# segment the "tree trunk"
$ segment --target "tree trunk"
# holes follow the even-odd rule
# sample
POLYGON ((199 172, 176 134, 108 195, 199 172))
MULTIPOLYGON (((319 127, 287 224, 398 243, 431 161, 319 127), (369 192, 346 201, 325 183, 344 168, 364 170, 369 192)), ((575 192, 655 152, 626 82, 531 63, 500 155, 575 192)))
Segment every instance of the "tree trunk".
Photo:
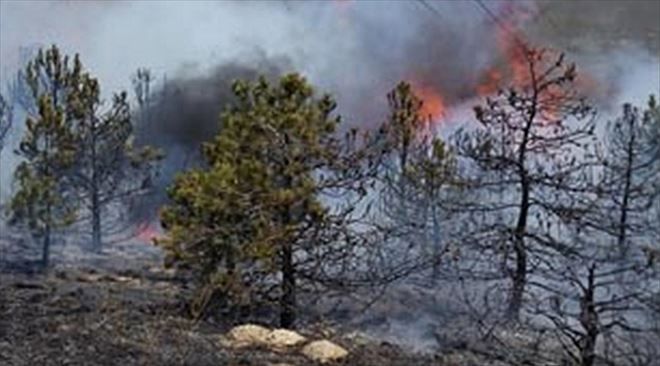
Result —
POLYGON ((440 257, 441 254, 439 250, 440 236, 440 224, 439 220, 437 216, 437 209, 436 204, 433 204, 432 209, 433 230, 432 234, 433 256, 433 264, 432 277, 434 281, 438 279, 439 275, 440 257))
POLYGON ((101 220, 101 210, 99 196, 97 190, 93 190, 92 195, 92 209, 91 207, 92 214, 92 247, 94 251, 99 252, 102 246, 101 220))
POLYGON ((581 300, 580 322, 585 332, 584 336, 580 341, 579 347, 581 363, 581 366, 593 366, 595 361, 595 350, 597 341, 600 333, 599 328, 599 323, 598 314, 596 310, 594 299, 595 291, 595 264, 589 268, 588 281, 585 292, 581 300))
POLYGON ((632 181, 632 177, 634 166, 634 160, 635 154, 634 150, 636 143, 634 124, 635 122, 634 117, 629 117, 629 137, 626 148, 626 156, 625 177, 623 195, 620 209, 619 226, 619 230, 617 240, 621 259, 624 259, 627 255, 628 251, 627 244, 627 232, 628 220, 627 216, 629 210, 632 181))
POLYGON ((521 143, 518 149, 517 165, 520 181, 521 197, 519 207, 519 213, 513 235, 513 246, 515 257, 515 269, 511 275, 512 287, 506 313, 506 318, 510 321, 515 321, 519 320, 527 279, 527 249, 525 245, 525 237, 530 206, 531 182, 526 167, 526 156, 528 148, 529 138, 530 132, 536 116, 539 96, 537 89, 536 78, 533 66, 530 69, 532 84, 534 90, 534 94, 532 98, 533 104, 529 115, 526 119, 521 143))
MULTIPOLYGON (((285 238, 280 251, 281 261, 282 280, 281 287, 282 292, 280 302, 280 326, 283 328, 292 328, 296 319, 296 291, 295 270, 293 260, 293 243, 285 238)), ((284 207, 282 213, 282 223, 284 228, 292 222, 292 216, 291 207, 284 207)), ((284 179, 283 188, 288 189, 293 186, 293 178, 287 173, 285 168, 282 172, 284 179)), ((285 133, 285 145, 291 144, 289 137, 285 133)), ((288 166, 288 160, 284 166, 288 166)))
POLYGON ((293 251, 290 243, 285 243, 282 248, 282 289, 280 322, 280 326, 284 328, 290 328, 294 325, 296 318, 296 302, 295 279, 293 260, 293 251))
POLYGON ((91 195, 92 227, 92 246, 93 250, 99 252, 101 249, 102 243, 101 220, 100 184, 99 179, 99 158, 97 152, 97 121, 94 116, 94 111, 90 110, 91 146, 91 165, 92 171, 90 191, 91 195))
POLYGON ((518 321, 523 302, 523 298, 525 290, 527 277, 527 255, 526 250, 524 247, 524 241, 516 239, 514 246, 514 250, 516 258, 516 266, 512 278, 512 287, 508 304, 508 307, 506 315, 507 319, 511 321, 518 321))
POLYGON ((512 282, 512 287, 508 304, 508 308, 506 314, 507 319, 511 321, 516 321, 519 319, 521 307, 522 307, 527 278, 527 250, 525 246, 524 238, 526 230, 527 218, 529 211, 529 204, 530 188, 525 171, 523 172, 521 186, 522 193, 521 198, 519 215, 514 234, 513 242, 513 246, 515 257, 515 268, 511 276, 512 282))
POLYGON ((51 241, 51 231, 50 224, 46 224, 46 228, 45 228, 43 237, 42 260, 42 267, 44 268, 48 268, 49 266, 50 249, 51 241))

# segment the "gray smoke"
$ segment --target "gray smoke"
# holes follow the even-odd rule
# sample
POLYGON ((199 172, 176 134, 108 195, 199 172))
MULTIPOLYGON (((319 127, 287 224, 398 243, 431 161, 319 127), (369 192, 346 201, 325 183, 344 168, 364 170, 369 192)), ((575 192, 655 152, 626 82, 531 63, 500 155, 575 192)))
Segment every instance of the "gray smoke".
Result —
POLYGON ((151 101, 143 110, 136 110, 136 118, 139 122, 137 136, 139 142, 153 145, 162 149, 177 149, 189 154, 198 154, 201 143, 209 141, 218 131, 220 111, 234 100, 230 87, 236 79, 254 80, 260 75, 264 75, 271 79, 290 69, 285 60, 265 59, 257 64, 228 63, 219 66, 211 72, 196 76, 180 75, 174 78, 163 77, 163 80, 150 97, 151 101), (146 117, 141 119, 139 115, 146 117))

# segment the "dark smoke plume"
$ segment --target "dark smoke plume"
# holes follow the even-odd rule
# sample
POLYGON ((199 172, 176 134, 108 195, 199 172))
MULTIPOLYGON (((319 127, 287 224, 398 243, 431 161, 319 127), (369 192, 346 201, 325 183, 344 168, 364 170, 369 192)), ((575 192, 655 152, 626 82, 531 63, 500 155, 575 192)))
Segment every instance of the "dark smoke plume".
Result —
POLYGON ((186 75, 184 71, 174 78, 164 79, 152 94, 149 103, 134 112, 136 122, 136 143, 146 144, 159 148, 165 155, 161 165, 159 177, 154 183, 154 194, 145 200, 141 200, 132 211, 141 218, 153 218, 159 206, 166 200, 165 190, 172 181, 176 173, 203 164, 201 153, 202 144, 211 140, 220 130, 219 118, 223 108, 235 101, 230 87, 234 81, 240 79, 253 80, 260 76, 272 79, 291 69, 286 60, 274 58, 269 60, 263 59, 256 63, 247 63, 233 62, 220 65, 207 74, 199 75, 186 75))

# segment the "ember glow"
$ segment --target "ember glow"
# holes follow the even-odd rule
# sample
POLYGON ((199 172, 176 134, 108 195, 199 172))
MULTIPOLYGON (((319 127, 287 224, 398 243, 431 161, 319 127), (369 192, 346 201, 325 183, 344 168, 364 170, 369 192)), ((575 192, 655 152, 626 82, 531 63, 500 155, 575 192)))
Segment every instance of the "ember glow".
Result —
POLYGON ((139 241, 150 244, 152 243, 161 236, 160 231, 156 228, 154 224, 143 224, 138 227, 136 237, 139 241))

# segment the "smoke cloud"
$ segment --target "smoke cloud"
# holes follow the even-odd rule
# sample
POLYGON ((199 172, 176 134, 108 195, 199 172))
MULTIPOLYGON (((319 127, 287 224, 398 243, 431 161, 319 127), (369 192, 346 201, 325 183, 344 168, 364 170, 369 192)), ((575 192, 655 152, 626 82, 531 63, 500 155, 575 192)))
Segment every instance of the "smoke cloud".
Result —
MULTIPOLYGON (((655 1, 608 1, 606 7, 602 2, 512 1, 498 0, 485 2, 490 14, 473 1, 431 1, 381 2, 336 1, 307 3, 291 1, 248 2, 180 1, 157 2, 132 0, 119 2, 97 1, 0 1, 0 85, 5 85, 22 65, 21 49, 58 44, 66 53, 79 52, 86 66, 99 78, 106 98, 113 92, 131 89, 130 76, 140 67, 149 67, 158 78, 156 92, 162 96, 153 111, 155 122, 142 137, 144 141, 170 149, 165 170, 175 171, 184 163, 184 156, 197 150, 195 146, 215 133, 219 110, 230 101, 229 84, 236 78, 252 78, 258 74, 274 75, 293 70, 303 73, 321 90, 335 94, 342 115, 349 124, 370 127, 382 121, 386 112, 385 94, 400 80, 406 79, 418 86, 424 97, 441 97, 442 109, 457 110, 445 116, 447 125, 456 125, 465 114, 460 112, 475 103, 476 87, 486 70, 506 62, 497 44, 503 21, 514 30, 518 28, 535 43, 568 51, 568 58, 574 60, 598 82, 600 104, 615 108, 630 95, 643 100, 649 93, 658 92, 660 48, 660 5, 655 1)), ((0 197, 7 197, 14 163, 11 151, 19 139, 22 121, 18 121, 10 146, 3 152, 0 179, 0 197)))

